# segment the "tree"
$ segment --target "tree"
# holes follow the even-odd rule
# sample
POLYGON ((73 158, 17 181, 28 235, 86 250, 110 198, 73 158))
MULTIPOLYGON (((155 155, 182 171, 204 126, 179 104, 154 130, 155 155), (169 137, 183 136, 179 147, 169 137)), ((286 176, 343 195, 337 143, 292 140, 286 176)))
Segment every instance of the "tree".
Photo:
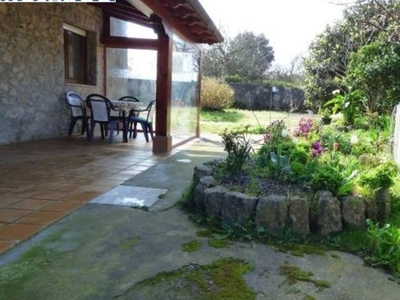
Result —
POLYGON ((399 100, 400 90, 400 44, 391 43, 384 39, 380 39, 370 44, 364 46, 357 52, 352 54, 349 64, 347 74, 344 80, 345 83, 355 89, 360 89, 366 94, 368 101, 368 107, 371 112, 390 113, 399 100))
POLYGON ((297 55, 291 59, 287 66, 277 65, 272 66, 270 70, 266 73, 266 78, 270 80, 285 82, 297 85, 301 84, 303 80, 303 57, 297 55))
POLYGON ((211 46, 203 52, 202 65, 202 71, 203 75, 212 77, 221 78, 228 76, 238 76, 247 79, 255 79, 262 78, 267 69, 270 67, 274 57, 274 53, 273 49, 269 44, 269 40, 262 34, 258 35, 258 36, 251 32, 243 32, 232 39, 228 38, 222 43, 211 46))
POLYGON ((338 89, 344 92, 348 92, 347 88, 342 81, 346 73, 351 54, 356 52, 363 46, 373 42, 377 39, 379 32, 375 27, 367 26, 363 20, 384 13, 385 8, 379 5, 370 5, 369 1, 364 1, 360 0, 345 10, 343 19, 332 26, 328 26, 323 33, 318 36, 312 43, 309 48, 309 55, 304 62, 305 75, 304 87, 306 98, 309 104, 315 107, 320 107, 327 101, 332 98, 332 91, 338 89))
POLYGON ((265 73, 271 65, 271 63, 274 59, 274 53, 273 49, 269 44, 269 40, 262 34, 258 35, 258 36, 251 32, 244 32, 236 36, 232 41, 230 47, 230 52, 231 54, 227 64, 227 75, 238 75, 241 77, 249 79, 258 79, 263 77, 265 73))

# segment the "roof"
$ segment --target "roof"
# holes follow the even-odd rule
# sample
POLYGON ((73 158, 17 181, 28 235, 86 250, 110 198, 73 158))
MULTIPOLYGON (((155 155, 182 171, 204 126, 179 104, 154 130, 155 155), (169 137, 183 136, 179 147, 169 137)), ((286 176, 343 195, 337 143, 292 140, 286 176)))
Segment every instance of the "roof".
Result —
POLYGON ((171 28, 190 42, 195 43, 203 43, 212 44, 222 42, 223 38, 221 34, 198 0, 116 0, 116 2, 110 3, 96 3, 95 5, 102 8, 107 15, 135 23, 152 28, 157 32, 162 27, 167 28, 171 28))

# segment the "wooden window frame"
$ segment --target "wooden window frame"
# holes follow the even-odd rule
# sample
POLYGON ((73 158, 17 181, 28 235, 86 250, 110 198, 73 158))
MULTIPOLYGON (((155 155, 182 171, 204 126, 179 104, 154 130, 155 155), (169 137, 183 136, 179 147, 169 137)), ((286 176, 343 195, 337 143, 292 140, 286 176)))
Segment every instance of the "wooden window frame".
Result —
POLYGON ((65 80, 67 83, 84 84, 88 84, 88 69, 87 46, 87 36, 86 31, 70 25, 64 23, 63 27, 64 45, 65 76, 65 80), (79 58, 80 56, 82 59, 79 63, 83 66, 82 68, 83 72, 82 77, 79 78, 71 76, 70 75, 68 70, 71 63, 73 63, 68 50, 71 40, 74 36, 78 36, 83 39, 82 48, 81 46, 79 58))

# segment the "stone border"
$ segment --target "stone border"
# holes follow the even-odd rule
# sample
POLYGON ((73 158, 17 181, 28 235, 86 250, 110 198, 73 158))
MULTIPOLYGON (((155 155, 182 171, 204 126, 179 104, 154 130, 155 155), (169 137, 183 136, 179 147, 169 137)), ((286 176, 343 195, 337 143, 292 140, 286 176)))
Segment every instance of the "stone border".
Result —
POLYGON ((345 229, 350 230, 357 230, 364 229, 366 217, 376 219, 376 206, 370 205, 364 198, 356 196, 346 196, 338 199, 328 191, 318 191, 310 202, 305 196, 293 195, 289 197, 272 194, 257 197, 229 190, 225 187, 217 184, 213 174, 221 160, 214 160, 195 167, 193 178, 195 187, 193 200, 196 211, 200 212, 209 217, 216 217, 228 225, 238 225, 245 226, 250 220, 254 222, 255 226, 264 228, 267 234, 277 235, 287 228, 300 235, 307 235, 312 232, 324 235, 340 232, 345 229), (310 217, 313 217, 315 228, 310 228, 310 217))

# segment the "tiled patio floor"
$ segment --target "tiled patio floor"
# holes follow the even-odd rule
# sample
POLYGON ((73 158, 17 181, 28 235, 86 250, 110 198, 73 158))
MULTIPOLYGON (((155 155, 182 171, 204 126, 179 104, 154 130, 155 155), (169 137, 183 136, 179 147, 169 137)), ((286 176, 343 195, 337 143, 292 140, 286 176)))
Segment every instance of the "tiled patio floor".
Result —
POLYGON ((119 185, 152 166, 165 157, 155 156, 152 152, 152 143, 146 143, 144 139, 131 140, 127 143, 121 143, 121 136, 116 136, 113 145, 99 139, 88 142, 82 135, 64 138, 20 143, 0 146, 0 253, 29 237, 100 195, 119 185))

